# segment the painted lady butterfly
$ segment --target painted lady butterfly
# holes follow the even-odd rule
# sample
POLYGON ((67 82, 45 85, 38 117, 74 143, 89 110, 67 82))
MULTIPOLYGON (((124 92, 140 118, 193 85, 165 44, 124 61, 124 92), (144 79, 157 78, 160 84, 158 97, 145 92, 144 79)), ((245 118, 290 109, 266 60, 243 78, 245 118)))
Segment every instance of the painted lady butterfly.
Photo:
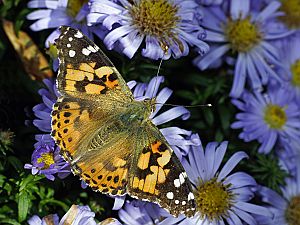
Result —
POLYGON ((52 117, 52 135, 60 148, 63 156, 71 165, 73 173, 80 176, 93 190, 112 195, 123 195, 127 193, 133 197, 157 203, 175 216, 184 213, 188 216, 192 216, 196 208, 191 186, 186 174, 175 154, 159 130, 151 121, 149 117, 155 106, 154 100, 136 101, 122 77, 110 61, 98 47, 78 30, 62 26, 61 34, 56 43, 60 63, 57 81, 58 90, 62 95, 53 106, 52 117))

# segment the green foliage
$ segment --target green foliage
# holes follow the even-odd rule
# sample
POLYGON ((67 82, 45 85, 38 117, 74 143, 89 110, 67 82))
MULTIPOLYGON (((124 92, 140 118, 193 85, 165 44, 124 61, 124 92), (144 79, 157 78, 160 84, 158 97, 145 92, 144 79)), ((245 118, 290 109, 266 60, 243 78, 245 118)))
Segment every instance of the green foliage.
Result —
POLYGON ((281 192, 280 187, 285 185, 284 179, 288 176, 288 173, 279 166, 278 158, 277 158, 272 155, 268 155, 256 154, 254 159, 254 157, 251 158, 251 163, 248 164, 249 171, 250 171, 258 183, 266 186, 278 192, 281 192))

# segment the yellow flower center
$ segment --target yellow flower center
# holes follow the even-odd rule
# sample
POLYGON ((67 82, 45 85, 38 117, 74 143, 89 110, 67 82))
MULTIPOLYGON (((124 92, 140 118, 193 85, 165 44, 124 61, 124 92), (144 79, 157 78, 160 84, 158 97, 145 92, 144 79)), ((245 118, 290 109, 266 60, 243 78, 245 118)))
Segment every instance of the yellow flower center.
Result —
POLYGON ((200 184, 194 192, 198 210, 203 217, 207 217, 210 220, 218 219, 223 218, 228 216, 228 211, 232 204, 233 194, 228 189, 231 185, 225 185, 221 183, 216 181, 216 179, 213 179, 205 183, 200 182, 200 184))
POLYGON ((133 20, 133 24, 138 28, 140 32, 146 35, 154 36, 160 40, 161 45, 165 47, 168 46, 167 41, 168 43, 172 37, 173 39, 175 35, 174 30, 180 18, 177 14, 178 10, 177 6, 173 5, 169 1, 165 0, 142 0, 138 3, 133 5, 129 12, 133 20))
POLYGON ((289 225, 300 225, 300 219, 299 221, 300 215, 300 196, 294 196, 290 201, 288 206, 285 212, 285 216, 287 221, 289 225))
POLYGON ((244 18, 246 19, 230 20, 229 19, 228 23, 225 28, 225 34, 227 38, 231 45, 232 50, 235 51, 242 52, 246 52, 253 48, 256 44, 258 44, 262 37, 262 35, 259 30, 256 24, 251 23, 250 18, 244 18))
POLYGON ((53 153, 45 153, 41 154, 41 157, 37 159, 37 162, 40 163, 44 163, 44 165, 43 169, 47 169, 48 168, 53 164, 55 163, 54 158, 54 157, 53 153))
POLYGON ((267 124, 268 124, 270 128, 277 129, 281 129, 282 127, 286 122, 287 118, 286 117, 285 109, 277 105, 275 105, 269 104, 265 109, 264 119, 267 124))
POLYGON ((296 29, 300 28, 300 0, 281 0, 281 6, 280 10, 284 12, 286 14, 283 16, 279 18, 290 28, 296 28, 296 29))
POLYGON ((292 83, 295 87, 296 86, 300 87, 300 59, 298 60, 293 64, 292 63, 290 70, 291 68, 292 78, 292 83))
POLYGON ((88 3, 88 0, 68 0, 67 9, 68 9, 67 11, 70 16, 74 18, 75 18, 81 9, 84 4, 88 3))

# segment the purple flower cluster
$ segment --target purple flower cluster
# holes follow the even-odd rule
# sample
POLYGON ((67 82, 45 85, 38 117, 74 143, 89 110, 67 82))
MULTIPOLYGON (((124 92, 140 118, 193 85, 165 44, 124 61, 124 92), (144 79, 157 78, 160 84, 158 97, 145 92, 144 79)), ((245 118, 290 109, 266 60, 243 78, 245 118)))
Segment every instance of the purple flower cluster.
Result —
MULTIPOLYGON (((186 56, 189 52, 189 46, 195 46, 201 55, 207 52, 209 48, 207 44, 202 40, 205 36, 203 28, 199 25, 197 8, 198 6, 194 0, 189 0, 184 2, 177 0, 168 0, 150 1, 144 0, 131 2, 126 0, 105 0, 101 1, 97 0, 86 1, 66 0, 31 0, 28 4, 28 8, 39 8, 26 16, 30 20, 38 20, 31 25, 31 29, 35 31, 51 28, 57 28, 62 25, 67 25, 79 29, 93 40, 93 33, 102 39, 108 49, 115 49, 123 53, 131 59, 145 40, 146 47, 141 51, 143 56, 153 59, 157 59, 162 58, 167 59, 171 57, 178 58, 182 56, 186 56)), ((57 29, 46 40, 47 47, 59 36, 59 30, 57 29)))
POLYGON ((59 221, 59 218, 57 214, 53 214, 46 216, 41 219, 39 216, 35 215, 32 217, 27 221, 29 225, 42 225, 46 224, 57 225, 63 224, 82 225, 84 224, 89 225, 95 225, 97 224, 94 218, 95 217, 95 213, 91 211, 91 210, 88 206, 84 206, 72 205, 71 207, 65 215, 59 221))

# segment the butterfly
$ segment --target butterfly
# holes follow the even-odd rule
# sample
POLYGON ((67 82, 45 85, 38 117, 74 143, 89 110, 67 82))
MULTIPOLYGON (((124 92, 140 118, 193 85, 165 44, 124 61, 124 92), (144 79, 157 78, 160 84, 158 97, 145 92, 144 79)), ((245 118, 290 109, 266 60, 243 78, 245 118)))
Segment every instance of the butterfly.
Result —
POLYGON ((121 196, 127 194, 135 198, 156 203, 167 210, 176 217, 183 212, 188 216, 194 215, 196 207, 191 185, 186 173, 172 149, 157 127, 148 118, 155 108, 154 99, 148 99, 141 101, 135 100, 127 84, 112 63, 99 48, 99 47, 79 31, 70 27, 63 26, 60 29, 61 33, 55 44, 58 50, 59 68, 57 79, 57 87, 61 96, 53 106, 52 116, 52 136, 61 150, 61 154, 70 165, 74 174, 80 176, 93 190, 114 196, 121 196))

